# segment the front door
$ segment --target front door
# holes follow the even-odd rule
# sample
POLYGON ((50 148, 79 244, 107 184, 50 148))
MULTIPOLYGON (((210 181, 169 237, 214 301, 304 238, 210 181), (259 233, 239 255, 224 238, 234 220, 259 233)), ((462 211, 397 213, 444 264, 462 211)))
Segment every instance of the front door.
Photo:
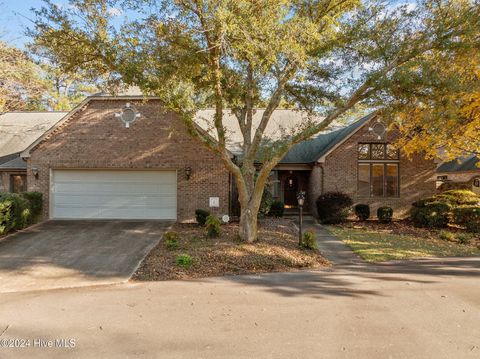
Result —
POLYGON ((286 178, 284 185, 284 203, 286 208, 292 208, 297 206, 297 198, 296 198, 298 191, 298 178, 293 173, 286 178))

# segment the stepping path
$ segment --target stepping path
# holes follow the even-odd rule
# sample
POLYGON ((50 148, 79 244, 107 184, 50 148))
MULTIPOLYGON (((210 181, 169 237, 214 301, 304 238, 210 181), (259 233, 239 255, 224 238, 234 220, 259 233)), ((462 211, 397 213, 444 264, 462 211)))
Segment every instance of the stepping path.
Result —
POLYGON ((365 265, 366 263, 343 242, 338 238, 332 235, 328 230, 318 223, 312 218, 306 218, 304 221, 305 230, 310 230, 316 233, 318 248, 327 259, 335 265, 344 266, 354 266, 365 265))

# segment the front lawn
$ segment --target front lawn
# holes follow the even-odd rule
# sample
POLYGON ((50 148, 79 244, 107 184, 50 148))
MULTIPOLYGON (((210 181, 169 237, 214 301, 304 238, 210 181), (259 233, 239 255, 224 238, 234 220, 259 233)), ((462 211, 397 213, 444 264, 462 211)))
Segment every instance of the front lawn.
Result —
POLYGON ((196 224, 175 224, 172 229, 178 236, 177 241, 172 245, 163 240, 150 252, 134 275, 133 280, 145 281, 200 278, 204 277, 269 272, 282 271, 288 271, 293 269, 316 268, 329 265, 328 261, 316 250, 299 249, 296 229, 290 221, 285 219, 266 219, 259 222, 259 239, 257 243, 249 244, 237 241, 238 224, 221 225, 221 237, 212 239, 205 238, 205 229, 196 224))
POLYGON ((331 233, 339 238, 350 247, 367 262, 380 262, 394 260, 403 260, 424 257, 439 257, 480 255, 480 240, 477 236, 454 230, 434 231, 416 228, 407 222, 394 222, 390 224, 382 224, 373 221, 362 223, 352 223, 327 227, 331 233))

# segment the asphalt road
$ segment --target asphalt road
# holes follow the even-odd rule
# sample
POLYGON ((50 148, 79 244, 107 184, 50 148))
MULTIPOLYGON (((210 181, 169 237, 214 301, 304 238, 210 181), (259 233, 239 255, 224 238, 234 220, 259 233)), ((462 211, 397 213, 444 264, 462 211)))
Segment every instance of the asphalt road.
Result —
POLYGON ((11 344, 11 339, 30 340, 30 348, 0 348, 0 358, 245 358, 457 358, 480 358, 480 258, 434 260, 378 266, 360 265, 337 266, 334 270, 271 274, 182 282, 129 283, 109 286, 2 294, 0 298, 0 345, 11 344), (63 345, 75 343, 73 348, 45 348, 49 340, 64 339, 63 345))

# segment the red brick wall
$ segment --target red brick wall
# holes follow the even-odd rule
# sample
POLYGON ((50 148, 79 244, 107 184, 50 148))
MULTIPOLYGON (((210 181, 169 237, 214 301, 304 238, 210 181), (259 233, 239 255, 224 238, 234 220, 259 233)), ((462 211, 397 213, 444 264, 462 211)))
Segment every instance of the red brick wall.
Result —
POLYGON ((416 155, 411 159, 406 158, 400 150, 400 162, 399 166, 400 176, 400 196, 397 198, 367 198, 357 196, 357 144, 363 142, 393 142, 398 135, 396 131, 388 131, 384 139, 378 140, 368 129, 369 125, 367 124, 340 146, 327 156, 323 165, 324 173, 323 177, 324 181, 323 188, 324 192, 333 191, 341 191, 351 195, 355 203, 365 203, 371 205, 371 213, 375 217, 377 208, 381 206, 391 206, 394 210, 395 217, 402 217, 406 215, 411 206, 411 203, 420 198, 429 196, 435 193, 436 166, 433 160, 425 160, 421 154, 416 155))
POLYGON ((197 140, 188 135, 184 125, 175 113, 162 111, 160 101, 152 100, 146 102, 121 99, 114 100, 93 100, 82 110, 78 112, 32 151, 28 164, 28 186, 30 191, 37 190, 44 194, 44 217, 48 219, 50 169, 161 169, 177 171, 177 214, 179 222, 193 220, 195 208, 209 208, 209 197, 220 197, 220 208, 213 211, 219 214, 228 213, 229 175, 220 159, 197 140), (131 102, 142 116, 127 129, 124 125, 114 114, 121 111, 126 102, 131 102), (39 178, 35 179, 30 171, 33 166, 39 168, 39 178), (188 165, 193 170, 190 180, 186 180, 185 169, 188 165))

